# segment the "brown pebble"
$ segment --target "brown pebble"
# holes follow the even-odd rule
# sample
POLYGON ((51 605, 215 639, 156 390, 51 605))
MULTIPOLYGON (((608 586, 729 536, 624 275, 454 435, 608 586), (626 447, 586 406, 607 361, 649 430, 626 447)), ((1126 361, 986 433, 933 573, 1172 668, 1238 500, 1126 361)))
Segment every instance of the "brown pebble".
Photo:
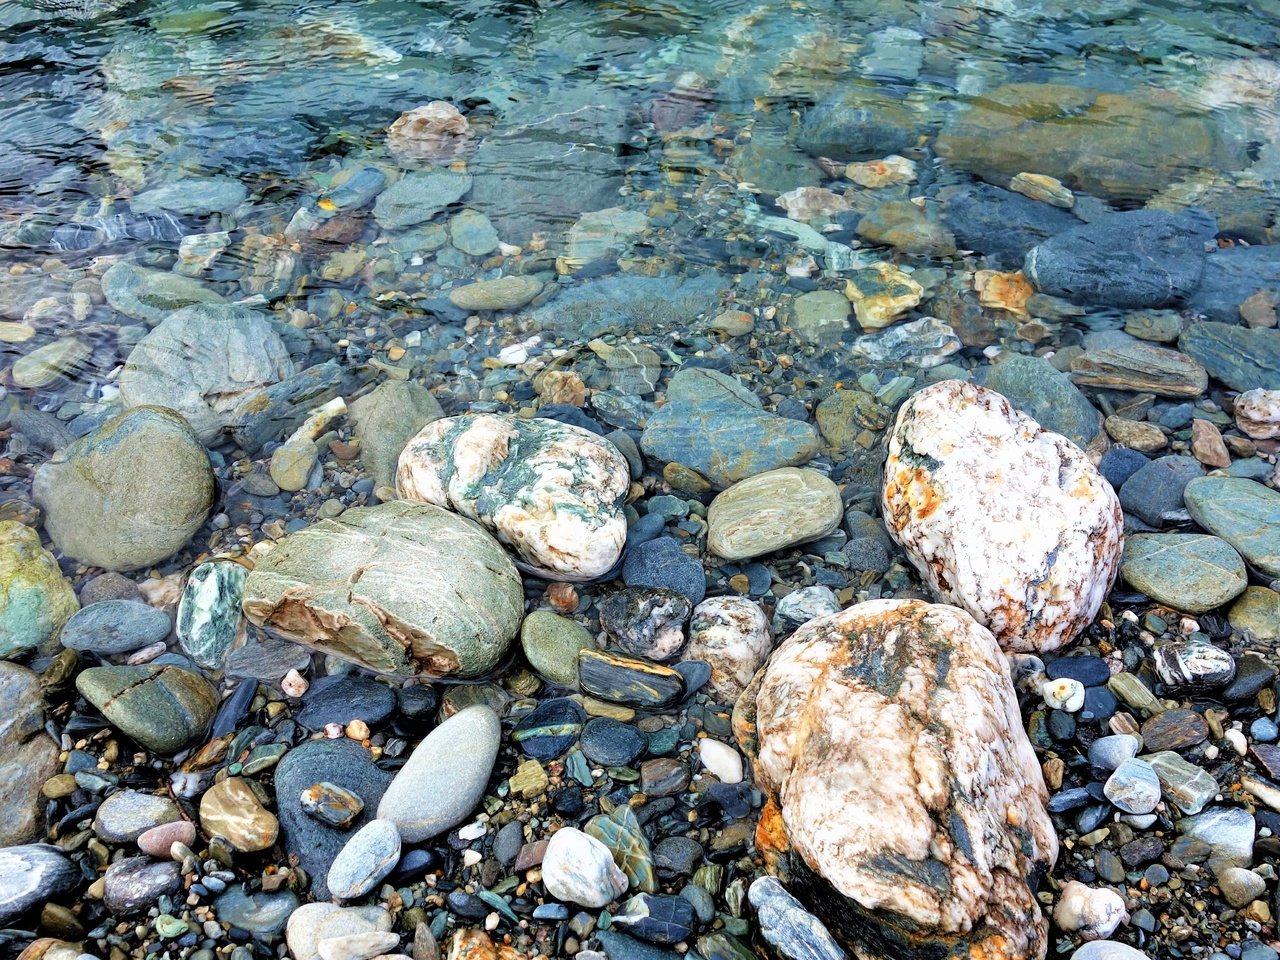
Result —
POLYGON ((1185 750, 1206 740, 1209 734, 1208 725, 1203 716, 1190 709, 1176 708, 1157 714, 1142 725, 1141 732, 1145 751, 1151 753, 1168 750, 1178 751, 1185 750))
POLYGON ((190 847, 196 840, 196 828, 190 821, 174 821, 150 828, 139 836, 137 842, 139 849, 148 855, 167 860, 174 842, 190 847))
POLYGON ((561 582, 553 582, 548 585, 546 595, 552 607, 560 613, 571 613, 576 610, 579 603, 579 596, 574 584, 561 582))

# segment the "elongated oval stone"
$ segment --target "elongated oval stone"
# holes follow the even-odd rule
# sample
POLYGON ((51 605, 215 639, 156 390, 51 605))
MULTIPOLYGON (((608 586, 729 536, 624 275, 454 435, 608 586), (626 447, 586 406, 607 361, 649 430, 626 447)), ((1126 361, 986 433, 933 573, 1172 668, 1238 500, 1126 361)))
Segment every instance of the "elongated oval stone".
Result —
POLYGON ((1047 793, 1037 758, 1023 730, 1006 658, 989 632, 961 609, 916 601, 879 600, 863 603, 804 625, 776 650, 735 707, 734 727, 768 799, 755 839, 768 867, 860 957, 936 956, 1015 960, 1042 955, 1048 927, 1035 896, 1036 880, 1057 858, 1057 837, 1046 809, 1047 793))
POLYGON ((1116 577, 1123 543, 1123 515, 1114 491, 1079 448, 1064 437, 1046 430, 995 392, 963 381, 939 381, 915 394, 902 407, 890 438, 882 500, 886 527, 936 594, 946 601, 962 607, 993 632, 1006 651, 1049 652, 1070 642, 1091 622, 1116 577))
POLYGON ((203 667, 220 670, 232 646, 243 643, 245 628, 241 607, 244 587, 249 571, 239 564, 229 561, 209 561, 195 568, 189 576, 179 602, 176 627, 177 636, 184 651, 203 667))
POLYGON ((641 659, 593 649, 582 649, 578 659, 580 686, 584 691, 603 700, 648 709, 668 706, 681 698, 685 690, 683 677, 675 670, 641 659))
POLYGON ((395 485, 400 496, 449 508, 481 524, 516 553, 523 567, 533 573, 561 580, 586 581, 604 575, 617 563, 626 540, 626 523, 622 508, 630 483, 629 464, 612 443, 584 429, 550 420, 483 414, 446 418, 429 424, 407 444, 400 456, 395 485))
POLYGON ((218 706, 217 692, 207 680, 192 671, 171 665, 107 666, 86 669, 76 678, 76 687, 115 727, 147 748, 161 754, 173 754, 192 744, 206 732, 218 706))
POLYGON ((839 489, 831 480, 813 469, 783 468, 751 477, 728 488, 714 499, 708 513, 708 547, 715 554, 728 560, 741 560, 773 552, 823 537, 835 530, 844 516, 839 489))

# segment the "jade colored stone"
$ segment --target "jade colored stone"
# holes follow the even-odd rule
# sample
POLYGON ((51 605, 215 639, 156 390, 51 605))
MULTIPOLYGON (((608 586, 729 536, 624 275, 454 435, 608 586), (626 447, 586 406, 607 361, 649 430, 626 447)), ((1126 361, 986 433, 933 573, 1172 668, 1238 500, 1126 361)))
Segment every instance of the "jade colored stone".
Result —
POLYGON ((1212 476, 1193 479, 1184 490, 1184 500, 1193 519, 1202 527, 1231 544, 1251 565, 1270 577, 1280 577, 1280 493, 1252 480, 1233 477, 1212 476))
POLYGON ((1126 539, 1119 574, 1132 586, 1159 602, 1188 613, 1203 613, 1230 601, 1244 591, 1247 581, 1244 563, 1229 543, 1217 537, 1195 534, 1137 534, 1126 539))
POLYGON ((56 560, 41 544, 38 534, 31 528, 16 521, 0 521, 0 658, 5 658, 42 645, 57 636, 65 622, 80 608, 71 586, 62 575, 56 560))
POLYGON ((547 610, 539 610, 528 615, 522 624, 520 638, 525 657, 533 668, 546 679, 563 687, 576 688, 578 684, 578 651, 593 647, 593 637, 586 628, 573 621, 547 610))

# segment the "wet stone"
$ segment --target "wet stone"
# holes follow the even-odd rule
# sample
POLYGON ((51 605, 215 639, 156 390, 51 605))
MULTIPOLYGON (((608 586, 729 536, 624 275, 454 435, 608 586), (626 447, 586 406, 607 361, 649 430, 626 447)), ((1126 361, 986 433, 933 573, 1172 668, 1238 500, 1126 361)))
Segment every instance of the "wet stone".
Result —
POLYGON ((1208 771, 1187 761, 1174 752, 1163 751, 1150 754, 1145 757, 1158 777, 1162 793, 1165 799, 1176 805, 1184 814, 1193 815, 1201 812, 1217 793, 1219 788, 1216 780, 1208 771))
POLYGON ((1142 745, 1137 737, 1127 734, 1117 734, 1099 738, 1090 745, 1088 751, 1088 758, 1092 766, 1100 770, 1113 771, 1126 761, 1136 756, 1142 745))
POLYGON ((1226 541, 1213 536, 1171 533, 1167 534, 1140 534, 1129 537, 1125 543, 1120 572, 1124 580, 1153 599, 1187 613, 1201 613, 1214 609, 1239 595, 1247 585, 1246 570, 1240 557, 1226 541))
POLYGON ((1124 761, 1112 774, 1105 784, 1105 792, 1108 800, 1119 809, 1129 814, 1144 814, 1152 812, 1160 801, 1161 786, 1155 772, 1149 763, 1138 759, 1130 759, 1124 761))
POLYGON ((688 786, 690 781, 690 773, 688 767, 682 762, 667 758, 655 758, 646 761, 640 765, 641 783, 641 792, 650 797, 660 797, 678 794, 688 786))
POLYGON ((1087 687, 1099 686, 1104 684, 1110 679, 1111 673, 1106 661, 1097 656, 1070 656, 1056 658, 1046 664, 1046 676, 1052 680, 1067 678, 1075 680, 1087 687))
POLYGON ((685 641, 684 626, 693 608, 687 597, 673 591, 647 588, 629 588, 611 594, 598 602, 601 626, 617 644, 630 654, 659 662, 670 660, 678 654, 685 641))
POLYGON ((600 717, 590 720, 583 729, 581 737, 581 749, 590 762, 606 767, 628 766, 646 751, 648 741, 642 733, 633 726, 607 717, 600 717))
POLYGON ((206 792, 200 803, 200 818, 202 827, 210 834, 223 837, 239 852, 255 852, 268 849, 275 843, 279 829, 277 817, 265 808, 248 782, 238 777, 229 777, 217 783, 206 792))
POLYGON ((294 716, 298 723, 313 730, 319 730, 331 722, 345 726, 357 718, 373 728, 381 726, 396 708, 396 691, 366 675, 354 672, 317 678, 310 686, 303 698, 303 708, 294 716))
POLYGON ((316 820, 339 829, 348 829, 360 815, 364 808, 364 801, 353 792, 336 784, 322 781, 306 788, 300 796, 301 809, 316 820))
POLYGON ((289 917, 299 906, 297 895, 287 890, 273 893, 259 891, 249 892, 240 887, 230 887, 213 901, 213 907, 219 921, 249 932, 258 937, 271 938, 280 936, 284 930, 289 917))
POLYGON ((578 660, 580 684, 584 691, 603 700, 644 709, 654 709, 668 706, 681 698, 685 691, 684 679, 677 671, 649 661, 602 651, 586 649, 580 651, 578 660))
POLYGON ((159 753, 175 753, 194 742, 208 729, 218 704, 217 692, 209 682, 198 674, 180 667, 179 666, 114 666, 91 668, 81 673, 76 680, 77 689, 117 728, 146 747, 159 753))
POLYGON ((679 541, 671 537, 659 537, 628 549, 623 565, 622 578, 627 587, 644 587, 674 591, 686 597, 691 604, 699 604, 705 596, 706 581, 701 561, 681 549, 679 541))
POLYGON ((628 805, 620 805, 609 814, 601 814, 590 819, 583 827, 584 832, 601 841, 611 853, 627 879, 630 888, 645 892, 657 892, 657 882, 654 869, 656 861, 634 812, 628 805))
POLYGON ((671 944, 686 940, 694 931, 696 924, 693 905, 682 896, 664 896, 641 893, 629 899, 612 918, 611 925, 619 925, 638 938, 652 943, 671 944))
POLYGON ((1234 677, 1236 668, 1235 661, 1229 652, 1206 641, 1189 641, 1184 643, 1167 644, 1158 648, 1154 655, 1156 671, 1162 682, 1172 689, 1189 689, 1219 687, 1229 682, 1234 677))
POLYGON ((54 899, 59 899, 77 888, 83 881, 79 868, 58 848, 45 844, 31 844, 0 848, 0 923, 9 926, 32 909, 54 899))
POLYGON ((1223 689, 1222 696, 1229 703, 1237 703, 1252 700, 1269 684, 1276 678, 1277 669, 1255 654, 1246 654, 1237 661, 1237 669, 1235 679, 1223 689))
POLYGON ((138 912, 154 904, 158 897, 177 894, 181 887, 181 876, 179 864, 172 862, 156 862, 146 857, 135 857, 116 861, 109 866, 104 877, 104 903, 113 914, 126 915, 138 912))
POLYGON ((328 874, 328 885, 331 896, 341 899, 356 899, 371 891, 396 865, 400 858, 401 846, 400 835, 394 824, 384 820, 373 820, 351 836, 331 865, 328 874))
POLYGON ((176 803, 169 798, 130 790, 121 790, 105 799, 94 816, 94 833, 102 840, 109 843, 135 842, 147 831, 157 826, 181 820, 181 814, 176 803))
POLYGON ((203 667, 215 670, 220 669, 232 647, 243 638, 244 624, 241 608, 244 584, 249 572, 247 568, 234 562, 216 561, 202 564, 192 571, 183 590, 177 613, 176 633, 184 651, 203 667))
POLYGON ((583 626, 548 610, 537 610, 526 616, 521 626, 520 639, 526 660, 544 678, 562 687, 574 688, 578 685, 577 658, 580 650, 592 646, 594 637, 583 626))
POLYGON ((1192 710, 1176 708, 1156 715, 1142 724, 1141 733, 1144 747, 1148 752, 1183 751, 1200 743, 1209 737, 1209 729, 1204 717, 1192 710))
POLYGON ((512 739, 526 756, 541 760, 551 760, 560 756, 577 742, 586 721, 586 715, 581 706, 570 698, 556 698, 542 702, 516 725, 511 734, 512 739))
POLYGON ((165 612, 138 601, 122 599, 102 601, 83 608, 71 617, 63 627, 59 640, 64 647, 106 655, 125 654, 163 640, 168 636, 171 628, 169 617, 165 612))

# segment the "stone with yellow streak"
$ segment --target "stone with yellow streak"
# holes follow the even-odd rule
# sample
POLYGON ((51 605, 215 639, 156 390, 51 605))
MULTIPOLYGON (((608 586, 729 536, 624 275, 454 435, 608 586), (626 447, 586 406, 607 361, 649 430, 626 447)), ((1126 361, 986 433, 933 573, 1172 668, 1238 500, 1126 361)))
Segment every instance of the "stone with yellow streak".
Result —
POLYGON ((1027 303, 1036 292, 1024 275, 1020 272, 1005 273, 989 270, 981 270, 974 273, 974 288, 979 297, 979 301, 982 306, 1009 311, 1019 316, 1028 316, 1027 303))
POLYGON ((992 635, 961 609, 911 600, 877 600, 808 622, 779 647, 740 699, 734 714, 734 728, 768 799, 755 838, 766 865, 861 960, 931 956, 972 960, 1021 960, 1045 956, 1048 927, 1035 896, 1037 880, 1057 859, 1057 839, 1045 806, 1048 794, 1033 750, 1023 730, 1007 661, 992 635))
POLYGON ((1069 643, 1092 621, 1116 576, 1123 545, 1123 518, 1116 494, 1079 447, 1014 408, 1002 394, 966 382, 950 380, 927 386, 904 403, 890 436, 882 499, 886 527, 938 597, 962 607, 993 632, 1006 651, 1048 652, 1069 643))
POLYGON ((855 316, 864 331, 878 330, 888 326, 919 304, 924 295, 923 287, 902 270, 887 262, 877 262, 865 269, 859 270, 846 282, 845 295, 853 303, 855 316))
POLYGON ((246 781, 237 777, 229 777, 210 788, 204 795, 200 804, 200 818, 203 829, 211 835, 223 837, 239 852, 255 852, 268 849, 276 842, 279 826, 277 818, 264 807, 254 791, 246 781))

